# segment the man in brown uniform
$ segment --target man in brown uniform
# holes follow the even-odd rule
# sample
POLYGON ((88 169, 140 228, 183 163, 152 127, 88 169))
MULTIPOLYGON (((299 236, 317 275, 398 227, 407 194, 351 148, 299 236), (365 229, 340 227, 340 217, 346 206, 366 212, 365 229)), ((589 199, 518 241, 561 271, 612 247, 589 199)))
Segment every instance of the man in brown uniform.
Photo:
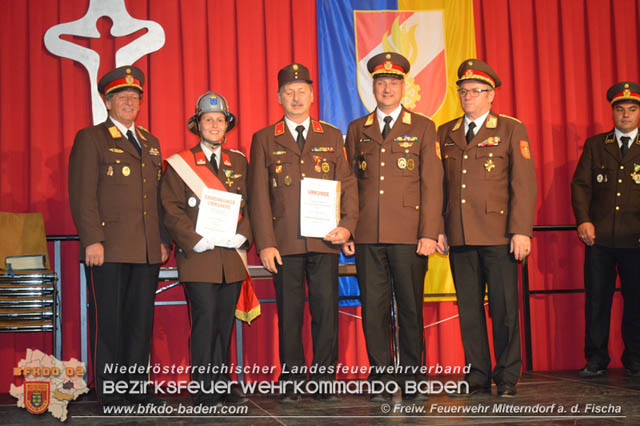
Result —
MULTIPOLYGON (((338 248, 350 238, 357 220, 357 190, 355 180, 344 155, 344 146, 341 132, 332 126, 310 118, 309 113, 313 99, 312 84, 307 67, 295 63, 282 68, 278 74, 279 91, 278 98, 285 112, 284 118, 254 134, 251 148, 249 182, 249 204, 257 251, 265 268, 273 273, 278 313, 280 361, 286 368, 279 380, 302 381, 307 374, 287 374, 286 371, 305 366, 301 332, 305 292, 304 280, 306 276, 309 292, 309 306, 312 318, 313 364, 317 366, 334 367, 337 360, 338 296, 338 248), (337 227, 328 233, 324 239, 303 237, 300 230, 300 201, 301 181, 305 177, 340 181, 340 220, 337 227)), ((298 401, 299 396, 288 392, 281 401, 287 403, 298 401)), ((335 374, 314 375, 315 380, 332 380, 335 374)), ((330 395, 317 395, 321 399, 332 399, 330 395)))
MULTIPOLYGON (((234 315, 243 280, 247 279, 246 254, 235 249, 248 249, 252 242, 252 234, 246 204, 247 193, 246 186, 247 160, 242 152, 222 148, 226 135, 236 124, 236 117, 230 112, 225 98, 213 92, 207 92, 198 98, 195 115, 188 120, 189 130, 202 139, 195 147, 170 157, 161 187, 161 196, 164 209, 164 223, 177 244, 176 255, 180 282, 184 283, 189 303, 191 326, 190 348, 192 365, 205 367, 209 365, 219 368, 229 365, 229 348, 234 320, 234 315), (235 236, 229 245, 219 246, 196 232, 202 186, 242 195, 240 214, 235 236), (201 180, 197 180, 190 172, 195 172, 201 180)), ((200 382, 204 390, 194 395, 194 402, 213 405, 219 402, 236 403, 242 402, 246 399, 238 391, 222 395, 208 392, 215 381, 231 381, 227 373, 205 373, 193 372, 192 380, 200 382)))
POLYGON ((458 91, 464 116, 442 125, 438 130, 438 139, 441 143, 445 177, 445 231, 451 246, 450 261, 458 302, 461 332, 466 361, 472 367, 466 378, 469 384, 469 394, 490 392, 492 376, 498 387, 498 396, 514 396, 521 371, 520 338, 519 334, 517 262, 529 255, 537 188, 535 170, 525 127, 519 120, 490 111, 496 90, 502 83, 495 72, 483 61, 476 59, 467 59, 458 68, 458 91), (485 284, 488 285, 490 313, 493 325, 493 337, 496 365, 492 372, 485 317, 484 296, 485 284))
MULTIPOLYGON (((149 360, 154 308, 154 301, 160 264, 167 260, 172 241, 161 225, 158 186, 162 171, 162 159, 158 140, 144 128, 134 125, 140 106, 143 91, 144 73, 134 66, 123 66, 110 71, 98 83, 99 92, 103 95, 110 117, 103 123, 82 129, 77 133, 69 160, 69 196, 72 215, 80 237, 80 260, 85 262, 90 295, 89 304, 90 329, 94 382, 99 401, 103 404, 123 404, 121 395, 104 392, 103 382, 122 380, 133 382, 147 380, 147 374, 118 374, 104 371, 107 364, 130 366, 146 366, 149 360)), ((127 400, 140 403, 149 399, 148 395, 138 396, 128 393, 127 400)))
POLYGON ((640 85, 629 80, 614 85, 607 91, 607 98, 611 104, 615 128, 611 131, 593 136, 586 141, 572 181, 572 200, 579 238, 586 244, 584 273, 586 298, 585 303, 586 319, 585 348, 586 366, 578 373, 583 377, 594 377, 604 375, 609 362, 608 343, 612 302, 616 284, 616 269, 620 276, 624 306, 622 322, 622 335, 625 346, 622 361, 629 376, 640 377, 640 287, 638 281, 640 274, 640 141, 638 126, 640 119, 640 85))
MULTIPOLYGON (((407 59, 398 53, 384 52, 371 58, 366 66, 373 77, 373 90, 377 103, 375 111, 350 123, 346 139, 347 156, 358 177, 360 215, 354 236, 357 269, 362 303, 363 325, 370 364, 373 368, 393 366, 390 345, 390 302, 393 290, 397 299, 400 334, 400 365, 404 367, 419 366, 423 364, 423 303, 424 279, 428 263, 427 257, 435 251, 437 239, 442 227, 441 215, 443 175, 434 123, 429 119, 406 109, 401 104, 404 93, 404 77, 409 71, 410 65, 407 59)), ((403 380, 420 376, 380 374, 373 371, 369 379, 386 381, 393 379, 403 380)), ((384 401, 384 395, 374 393, 371 400, 384 401)), ((353 250, 353 242, 345 247, 345 253, 350 254, 353 250)), ((408 395, 404 397, 424 399, 424 395, 408 395)), ((403 397, 398 393, 393 398, 397 401, 403 397)))

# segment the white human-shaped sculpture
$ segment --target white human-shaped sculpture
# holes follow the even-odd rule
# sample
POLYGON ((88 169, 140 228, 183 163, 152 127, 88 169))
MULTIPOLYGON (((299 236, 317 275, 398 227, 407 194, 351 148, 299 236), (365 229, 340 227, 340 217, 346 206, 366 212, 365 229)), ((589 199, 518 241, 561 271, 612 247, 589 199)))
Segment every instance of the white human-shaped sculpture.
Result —
POLYGON ((112 21, 111 35, 115 37, 127 36, 143 29, 148 29, 145 34, 117 50, 115 56, 116 67, 132 64, 145 55, 158 50, 164 46, 165 40, 165 34, 161 25, 154 21, 134 19, 127 11, 124 0, 91 0, 86 15, 77 20, 56 25, 48 29, 44 36, 44 43, 47 49, 53 54, 80 62, 89 73, 93 119, 94 125, 103 122, 107 117, 106 108, 97 89, 97 83, 100 60, 99 54, 93 50, 60 38, 61 35, 68 35, 92 38, 99 38, 100 34, 97 27, 98 20, 102 17, 109 17, 112 21))

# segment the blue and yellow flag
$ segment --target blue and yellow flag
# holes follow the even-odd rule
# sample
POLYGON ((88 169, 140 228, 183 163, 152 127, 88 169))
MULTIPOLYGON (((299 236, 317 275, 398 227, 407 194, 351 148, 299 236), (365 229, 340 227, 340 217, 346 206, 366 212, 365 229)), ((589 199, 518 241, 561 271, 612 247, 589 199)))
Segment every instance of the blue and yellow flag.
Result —
MULTIPOLYGON (((374 109, 376 104, 372 91, 372 79, 366 68, 366 63, 371 56, 384 51, 396 51, 411 61, 411 70, 405 80, 405 94, 403 106, 429 116, 438 126, 462 115, 456 91, 457 69, 462 60, 476 56, 473 0, 317 0, 318 37, 318 57, 321 118, 335 125, 345 133, 350 122, 374 109)), ((455 293, 447 256, 435 255, 429 257, 429 268, 425 280, 425 301, 453 300, 455 293)), ((352 280, 348 283, 341 278, 341 295, 359 295, 357 286, 352 280)))

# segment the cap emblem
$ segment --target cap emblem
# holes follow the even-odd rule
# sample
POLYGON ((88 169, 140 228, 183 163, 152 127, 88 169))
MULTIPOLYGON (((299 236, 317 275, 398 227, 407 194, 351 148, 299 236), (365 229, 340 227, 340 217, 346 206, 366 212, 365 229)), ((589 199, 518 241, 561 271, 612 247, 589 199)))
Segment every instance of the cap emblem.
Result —
POLYGON ((627 83, 625 83, 624 86, 624 88, 629 88, 629 84, 627 83))
POLYGON ((128 74, 125 78, 126 83, 128 84, 132 84, 134 81, 134 80, 133 76, 129 75, 128 74))
POLYGON ((391 61, 388 60, 384 62, 384 69, 387 71, 391 70, 393 65, 391 61))
POLYGON ((297 64, 293 64, 292 67, 293 70, 296 71, 297 71, 299 67, 298 66, 297 64))
POLYGON ((128 68, 124 71, 128 74, 132 73, 131 72, 131 69, 129 68, 128 68))
POLYGON ((216 96, 210 96, 210 101, 209 99, 210 105, 216 105, 218 104, 218 100, 216 96))

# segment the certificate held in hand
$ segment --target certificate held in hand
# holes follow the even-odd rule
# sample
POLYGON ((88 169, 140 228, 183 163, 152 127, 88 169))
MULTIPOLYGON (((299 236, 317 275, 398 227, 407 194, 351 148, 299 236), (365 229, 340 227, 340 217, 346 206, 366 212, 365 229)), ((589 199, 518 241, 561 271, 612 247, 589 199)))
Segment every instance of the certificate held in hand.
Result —
POLYGON ((304 178, 301 182, 300 213, 301 231, 301 235, 305 237, 310 237, 323 238, 332 230, 338 226, 340 215, 340 181, 308 178, 304 178))
POLYGON ((231 247, 231 239, 235 236, 236 232, 242 196, 239 194, 207 188, 204 188, 201 195, 200 204, 196 225, 196 233, 209 240, 217 246, 226 247, 231 247))

